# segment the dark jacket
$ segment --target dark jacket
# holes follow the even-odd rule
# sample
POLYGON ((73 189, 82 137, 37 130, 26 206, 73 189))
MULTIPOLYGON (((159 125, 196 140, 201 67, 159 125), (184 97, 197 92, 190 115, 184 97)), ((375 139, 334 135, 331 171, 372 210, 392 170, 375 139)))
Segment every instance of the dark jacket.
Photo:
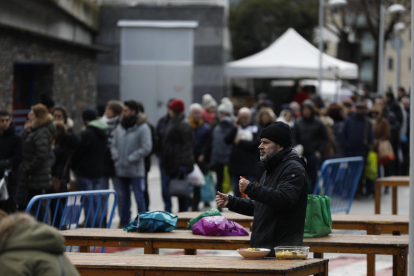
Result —
MULTIPOLYGON (((56 177, 62 180, 64 184, 68 184, 69 180, 70 159, 71 159, 73 154, 79 143, 78 138, 72 134, 66 133, 56 138, 56 143, 54 149, 53 147, 53 151, 55 158, 55 163, 52 168, 52 176, 56 177), (67 166, 66 171, 64 170, 67 166)), ((62 191, 68 191, 65 188, 66 185, 61 185, 62 191)))
POLYGON ((343 132, 343 136, 345 153, 347 156, 351 156, 350 152, 352 153, 356 151, 359 152, 368 152, 373 142, 373 137, 372 126, 366 115, 362 116, 356 113, 348 117, 345 122, 343 132))
POLYGON ((260 156, 258 147, 260 143, 260 130, 258 126, 252 124, 244 128, 240 127, 243 129, 251 128, 253 133, 253 140, 251 141, 243 140, 239 141, 238 145, 235 145, 234 142, 238 132, 238 128, 234 127, 232 128, 225 138, 226 143, 233 146, 229 161, 229 173, 233 174, 237 174, 241 176, 248 174, 253 175, 257 175, 258 173, 260 156))
POLYGON ((327 132, 325 127, 321 121, 316 115, 312 115, 310 119, 306 119, 302 117, 297 120, 295 124, 294 131, 294 136, 295 144, 300 144, 304 147, 304 151, 303 155, 306 156, 316 153, 316 152, 323 153, 326 143, 328 140, 327 132))
POLYGON ((163 167, 167 175, 173 177, 177 176, 181 166, 185 169, 186 173, 192 172, 194 167, 194 154, 193 150, 194 144, 194 137, 193 130, 189 123, 185 118, 185 114, 181 113, 174 118, 170 120, 167 128, 162 146, 161 166, 163 167))
POLYGON ((225 143, 225 139, 226 135, 230 132, 233 126, 233 120, 229 115, 219 120, 221 121, 214 127, 212 131, 210 147, 211 147, 211 159, 210 163, 213 165, 217 164, 221 164, 228 165, 233 145, 225 143))
POLYGON ((55 127, 50 114, 44 118, 36 118, 31 131, 26 138, 23 147, 23 159, 21 169, 20 186, 30 190, 47 190, 51 188, 51 165, 50 161, 51 151, 52 136, 55 131, 55 127))
POLYGON ((80 135, 80 139, 78 147, 73 155, 71 163, 73 169, 77 175, 83 177, 91 179, 97 179, 103 176, 104 165, 107 146, 107 138, 105 132, 106 127, 107 129, 107 124, 101 121, 95 120, 88 124, 87 128, 80 135))
POLYGON ((8 181, 8 185, 18 186, 18 179, 19 171, 18 173, 19 166, 22 160, 22 141, 21 137, 15 134, 15 127, 11 124, 9 128, 0 136, 0 164, 2 164, 0 167, 0 179, 3 177, 5 169, 11 169, 12 171, 9 176, 8 181))
POLYGON ((155 131, 158 138, 158 143, 159 143, 155 148, 157 151, 157 155, 160 156, 162 155, 162 149, 163 145, 162 144, 165 138, 166 133, 168 125, 171 119, 169 115, 168 114, 159 119, 158 123, 157 123, 155 131))
POLYGON ((193 131, 195 140, 194 143, 194 155, 196 160, 200 155, 204 155, 206 150, 206 148, 210 133, 210 127, 207 123, 203 122, 200 126, 196 127, 193 126, 193 131))
POLYGON ((27 214, 22 213, 7 217, 2 220, 0 224, 0 259, 1 275, 15 276, 19 275, 34 276, 54 276, 58 275, 75 276, 79 275, 77 270, 70 261, 65 254, 65 243, 63 237, 58 230, 46 224, 37 222, 27 214))
POLYGON ((245 193, 250 197, 245 199, 229 196, 228 208, 232 211, 245 215, 254 216, 254 225, 251 237, 250 246, 256 248, 267 248, 272 250, 268 256, 274 257, 274 247, 282 245, 291 246, 297 246, 302 245, 306 212, 307 200, 307 185, 306 164, 304 160, 298 156, 296 152, 288 147, 263 164, 266 170, 261 179, 259 184, 250 183, 246 188, 245 193))

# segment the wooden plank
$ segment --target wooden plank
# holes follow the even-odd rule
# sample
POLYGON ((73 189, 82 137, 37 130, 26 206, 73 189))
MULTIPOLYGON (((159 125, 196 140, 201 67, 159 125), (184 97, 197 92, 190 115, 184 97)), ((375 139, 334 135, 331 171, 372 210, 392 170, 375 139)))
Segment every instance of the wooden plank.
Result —
MULTIPOLYGON (((289 261, 277 260, 273 258, 258 259, 245 259, 241 257, 205 256, 187 256, 165 255, 140 255, 118 254, 101 254, 79 253, 67 253, 68 257, 75 266, 80 270, 85 270, 89 269, 106 271, 111 270, 157 271, 192 272, 202 272, 215 273, 215 275, 227 275, 223 273, 230 275, 235 275, 249 273, 258 275, 306 275, 304 274, 295 272, 305 271, 310 274, 324 272, 325 265, 329 261, 324 259, 292 260, 289 261)), ((154 275, 150 273, 140 275, 154 275)), ((189 275, 187 274, 175 274, 178 275, 189 275)))

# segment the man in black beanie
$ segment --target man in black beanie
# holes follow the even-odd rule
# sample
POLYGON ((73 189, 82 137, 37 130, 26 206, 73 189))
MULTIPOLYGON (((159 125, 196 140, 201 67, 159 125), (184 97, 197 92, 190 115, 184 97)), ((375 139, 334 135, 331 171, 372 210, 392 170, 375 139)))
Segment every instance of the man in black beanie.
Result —
POLYGON ((249 198, 241 198, 217 192, 216 200, 218 207, 226 207, 230 210, 245 215, 254 216, 254 226, 251 237, 250 246, 254 248, 267 248, 271 250, 269 257, 275 257, 274 247, 283 245, 290 246, 297 246, 302 245, 307 202, 307 184, 306 163, 291 147, 291 128, 283 122, 275 122, 263 130, 261 134, 260 155, 261 164, 266 170, 262 176, 259 184, 252 183, 240 177, 239 186, 240 192, 247 194, 249 198))

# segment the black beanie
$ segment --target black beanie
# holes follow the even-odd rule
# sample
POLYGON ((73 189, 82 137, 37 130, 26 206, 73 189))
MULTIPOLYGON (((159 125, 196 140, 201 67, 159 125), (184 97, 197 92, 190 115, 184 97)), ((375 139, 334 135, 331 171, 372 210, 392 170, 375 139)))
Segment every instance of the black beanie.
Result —
POLYGON ((82 114, 82 117, 84 121, 92 121, 97 119, 97 114, 96 110, 89 108, 88 108, 84 110, 82 114))
POLYGON ((265 138, 268 139, 285 148, 291 147, 292 142, 291 135, 291 131, 290 126, 282 122, 275 122, 270 125, 262 130, 261 134, 261 138, 265 138))

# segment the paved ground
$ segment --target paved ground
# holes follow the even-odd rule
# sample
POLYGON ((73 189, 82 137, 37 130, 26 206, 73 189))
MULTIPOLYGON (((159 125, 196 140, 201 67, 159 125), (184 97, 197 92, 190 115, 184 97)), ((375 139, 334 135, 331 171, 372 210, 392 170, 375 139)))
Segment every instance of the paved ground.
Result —
MULTIPOLYGON (((329 275, 334 276, 361 276, 366 275, 366 258, 364 255, 350 254, 326 254, 325 257, 330 259, 329 270, 329 275)), ((160 173, 155 159, 152 168, 150 172, 149 179, 150 207, 150 211, 159 210, 163 210, 163 204, 161 194, 160 173)), ((360 199, 354 200, 350 213, 355 214, 374 214, 374 197, 360 199)), ((376 264, 377 276, 385 276, 392 275, 392 256, 387 256, 377 255, 376 260, 376 264)), ((408 214, 409 206, 409 191, 408 187, 398 188, 398 210, 399 214, 408 214)), ((382 199, 381 214, 391 214, 391 195, 382 195, 382 199)), ((225 251, 199 250, 198 254, 210 255, 237 256, 238 252, 225 251)), ((335 233, 365 234, 365 231, 354 231, 334 230, 335 233)), ((161 250, 160 254, 184 254, 179 250, 161 250)), ((134 249, 123 251, 126 254, 143 253, 143 249, 134 249)), ((173 198, 173 212, 178 212, 178 203, 176 198, 173 198)), ((136 205, 132 198, 133 205, 132 210, 134 218, 137 213, 136 205)), ((116 227, 119 223, 119 217, 116 216, 111 227, 116 227)), ((213 202, 212 207, 217 206, 213 202)), ((203 207, 201 203, 200 208, 203 207)))

